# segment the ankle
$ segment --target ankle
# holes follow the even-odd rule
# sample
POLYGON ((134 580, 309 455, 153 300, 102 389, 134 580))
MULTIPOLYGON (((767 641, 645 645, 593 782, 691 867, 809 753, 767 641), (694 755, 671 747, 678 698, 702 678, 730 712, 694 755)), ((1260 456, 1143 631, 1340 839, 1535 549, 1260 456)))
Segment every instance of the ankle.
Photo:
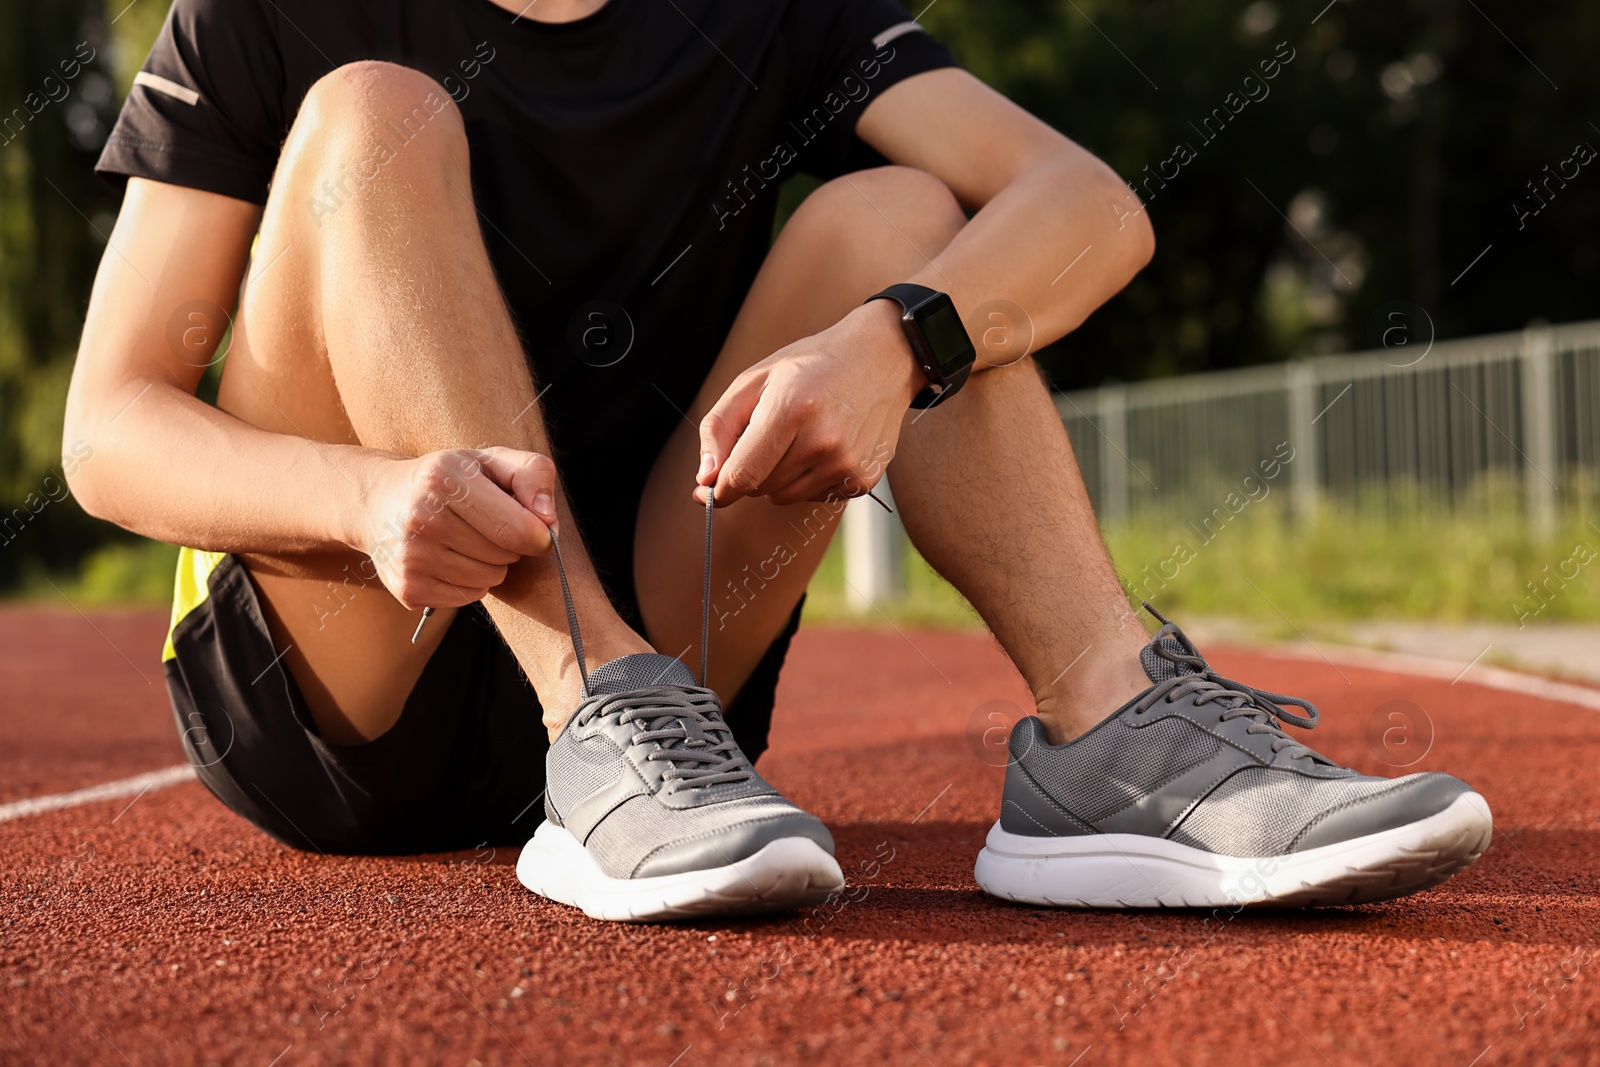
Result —
POLYGON ((1087 655, 1067 673, 1042 686, 1033 686, 1037 714, 1044 726, 1047 739, 1053 744, 1062 744, 1081 735, 1098 724, 1114 711, 1146 690, 1151 684, 1140 663, 1137 650, 1112 649, 1098 657, 1087 655))
MULTIPOLYGON (((542 719, 552 743, 585 697, 584 677, 579 668, 575 653, 569 648, 559 664, 547 669, 548 683, 535 686, 543 712, 542 719)), ((592 673, 601 665, 626 655, 656 651, 646 640, 627 627, 622 627, 615 633, 598 635, 592 640, 585 634, 584 649, 585 671, 592 673)))

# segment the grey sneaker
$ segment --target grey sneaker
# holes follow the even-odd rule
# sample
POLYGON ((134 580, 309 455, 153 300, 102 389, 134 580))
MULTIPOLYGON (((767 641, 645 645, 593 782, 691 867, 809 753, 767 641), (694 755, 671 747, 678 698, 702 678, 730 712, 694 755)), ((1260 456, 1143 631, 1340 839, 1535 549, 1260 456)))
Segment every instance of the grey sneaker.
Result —
POLYGON ((1014 726, 1000 816, 976 862, 976 881, 992 895, 1034 904, 1098 907, 1355 904, 1391 899, 1436 885, 1476 860, 1490 841, 1493 821, 1486 801, 1465 783, 1442 773, 1419 773, 1392 780, 1358 774, 1296 742, 1278 724, 1314 727, 1318 711, 1305 701, 1253 689, 1216 675, 1180 629, 1165 622, 1140 657, 1153 686, 1085 734, 1059 747, 1048 743, 1038 718, 1026 717, 1014 726), (1286 711, 1284 703, 1305 709, 1305 716, 1286 711))
POLYGON ((613 660, 589 674, 586 697, 547 755, 546 819, 518 857, 518 880, 539 895, 578 907, 596 919, 642 921, 786 910, 817 904, 845 886, 830 833, 820 821, 785 799, 755 771, 731 734, 714 691, 698 686, 687 666, 668 656, 646 653, 613 660))

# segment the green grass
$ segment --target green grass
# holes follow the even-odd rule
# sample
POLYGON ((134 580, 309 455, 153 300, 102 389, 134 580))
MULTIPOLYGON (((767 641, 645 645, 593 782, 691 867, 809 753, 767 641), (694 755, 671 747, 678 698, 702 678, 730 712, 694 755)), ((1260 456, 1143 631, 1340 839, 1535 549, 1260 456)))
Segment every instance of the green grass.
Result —
POLYGON ((1404 513, 1385 519, 1326 504, 1314 520, 1296 525, 1281 508, 1242 515, 1207 540, 1188 526, 1177 524, 1134 526, 1109 532, 1108 541, 1126 584, 1161 607, 1189 615, 1227 616, 1283 625, 1374 619, 1473 620, 1517 624, 1523 612, 1539 620, 1600 621, 1600 530, 1578 519, 1567 520, 1552 539, 1530 538, 1520 515, 1503 510, 1485 515, 1404 513))
MULTIPOLYGON (((1388 518, 1325 502, 1314 520, 1296 524, 1279 501, 1251 506, 1223 527, 1202 531, 1172 520, 1134 522, 1106 531, 1106 539, 1132 603, 1148 598, 1158 609, 1185 617, 1230 617, 1262 624, 1267 632, 1287 636, 1314 625, 1375 619, 1495 622, 1516 625, 1526 612, 1529 621, 1600 621, 1600 522, 1569 516, 1549 540, 1530 537, 1519 510, 1496 497, 1455 513, 1429 509, 1414 500, 1395 500, 1388 518)), ((976 615, 959 595, 911 552, 906 602, 883 609, 893 620, 948 625, 977 625, 976 615)), ((844 596, 842 559, 836 544, 813 583, 808 615, 817 619, 879 621, 878 613, 854 614, 844 596)))

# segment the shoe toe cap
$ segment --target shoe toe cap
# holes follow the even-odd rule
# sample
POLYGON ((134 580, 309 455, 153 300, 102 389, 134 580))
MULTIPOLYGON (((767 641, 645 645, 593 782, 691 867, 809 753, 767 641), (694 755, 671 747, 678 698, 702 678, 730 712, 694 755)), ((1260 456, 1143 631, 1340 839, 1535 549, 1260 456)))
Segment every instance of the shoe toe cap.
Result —
POLYGON ((1437 773, 1423 773, 1396 780, 1394 787, 1349 804, 1335 808, 1318 817, 1300 835, 1290 851, 1303 852, 1406 826, 1442 812, 1462 796, 1474 792, 1467 783, 1448 775, 1437 773))

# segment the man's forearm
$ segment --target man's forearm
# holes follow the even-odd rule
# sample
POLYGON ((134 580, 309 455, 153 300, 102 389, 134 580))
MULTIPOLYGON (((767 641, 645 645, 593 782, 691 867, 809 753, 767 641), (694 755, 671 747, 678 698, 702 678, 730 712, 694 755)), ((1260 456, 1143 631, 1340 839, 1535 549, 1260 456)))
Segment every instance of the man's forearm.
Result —
POLYGON ((1020 307, 1031 325, 1033 350, 1058 339, 1080 325, 1092 312, 1122 289, 1151 258, 1155 242, 1145 212, 1130 210, 1132 195, 1123 183, 1091 157, 1069 157, 1058 163, 1043 164, 1019 175, 981 209, 949 245, 910 280, 948 293, 971 331, 979 356, 974 372, 1020 357, 1021 352, 986 351, 984 332, 995 326, 1021 331, 1026 325, 978 313, 992 310, 1006 318, 1004 309, 985 306, 1001 300, 1020 307))
POLYGON ((357 446, 331 445, 264 431, 188 395, 170 383, 128 383, 102 397, 93 416, 69 423, 67 449, 80 439, 91 451, 70 480, 74 493, 88 512, 148 537, 204 550, 285 553, 328 551, 347 548, 356 536, 365 475, 375 464, 390 461, 385 454, 357 446))

